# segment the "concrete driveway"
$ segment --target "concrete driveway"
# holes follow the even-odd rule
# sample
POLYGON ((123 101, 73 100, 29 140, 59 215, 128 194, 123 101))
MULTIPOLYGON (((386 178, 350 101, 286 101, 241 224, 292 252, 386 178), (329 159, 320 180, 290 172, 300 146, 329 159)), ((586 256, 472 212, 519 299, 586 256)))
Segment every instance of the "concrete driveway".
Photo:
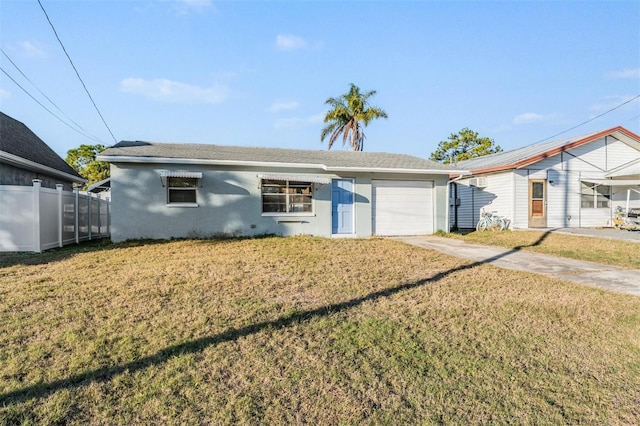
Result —
POLYGON ((416 246, 435 250, 456 257, 483 263, 488 263, 502 268, 536 273, 567 281, 598 287, 607 290, 640 296, 640 270, 623 269, 619 267, 540 254, 514 249, 507 249, 498 247, 470 244, 459 240, 430 236, 413 236, 409 237, 392 237, 392 239, 416 246))

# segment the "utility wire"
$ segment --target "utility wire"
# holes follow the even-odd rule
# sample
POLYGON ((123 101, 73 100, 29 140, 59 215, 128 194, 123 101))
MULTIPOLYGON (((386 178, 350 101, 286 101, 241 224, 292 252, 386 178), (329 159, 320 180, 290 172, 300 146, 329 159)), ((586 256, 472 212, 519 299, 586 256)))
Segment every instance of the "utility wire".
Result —
POLYGON ((57 39, 69 61, 84 89, 105 126, 109 132, 115 143, 117 143, 117 141, 111 130, 107 124, 104 118, 87 88, 84 82, 80 76, 78 71, 69 55, 56 30, 41 2, 41 0, 37 0, 43 12, 55 35, 57 39))
POLYGON ((583 122, 566 130, 536 142, 537 143, 543 142, 556 137, 563 134, 575 129, 596 119, 601 117, 639 98, 640 98, 640 93, 634 97, 616 106, 601 114, 583 122))
MULTIPOLYGON (((37 89, 40 94, 45 98, 62 114, 87 136, 91 136, 91 140, 92 139, 96 141, 102 142, 99 138, 91 134, 79 124, 70 117, 52 100, 32 81, 29 78, 18 66, 8 55, 4 50, 0 48, 0 51, 18 71, 33 87, 37 89)), ((20 87, 24 90, 26 89, 20 87)))
POLYGON ((63 120, 44 105, 37 99, 32 95, 23 87, 0 66, 0 71, 1 71, 22 90, 37 103, 44 109, 61 122, 73 130, 86 137, 93 140, 99 142, 103 142, 101 140, 93 136, 83 132, 76 128, 70 125, 70 124, 63 120))

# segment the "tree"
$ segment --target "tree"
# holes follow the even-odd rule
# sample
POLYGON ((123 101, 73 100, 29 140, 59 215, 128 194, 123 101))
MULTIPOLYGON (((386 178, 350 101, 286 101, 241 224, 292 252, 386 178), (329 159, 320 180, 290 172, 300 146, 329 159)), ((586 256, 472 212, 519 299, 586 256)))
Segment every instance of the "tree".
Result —
POLYGON ((328 146, 329 150, 341 133, 344 146, 349 138, 351 148, 355 151, 362 151, 365 137, 363 129, 374 119, 383 118, 387 118, 387 114, 384 110, 369 105, 368 99, 376 94, 376 91, 370 91, 361 93, 359 88, 351 82, 349 92, 337 98, 329 98, 324 102, 332 108, 325 114, 324 123, 330 123, 322 129, 321 140, 323 143, 325 139, 329 135, 328 146))
POLYGON ((65 161, 84 178, 88 180, 87 187, 94 183, 98 182, 110 176, 110 169, 108 163, 101 161, 96 161, 96 156, 107 148, 101 144, 93 145, 86 145, 82 144, 80 147, 68 150, 65 161))
POLYGON ((430 159, 437 162, 448 164, 496 153, 501 152, 502 148, 494 143, 495 141, 487 137, 479 137, 478 133, 467 128, 464 128, 456 134, 452 133, 446 141, 441 141, 436 150, 431 154, 430 159))

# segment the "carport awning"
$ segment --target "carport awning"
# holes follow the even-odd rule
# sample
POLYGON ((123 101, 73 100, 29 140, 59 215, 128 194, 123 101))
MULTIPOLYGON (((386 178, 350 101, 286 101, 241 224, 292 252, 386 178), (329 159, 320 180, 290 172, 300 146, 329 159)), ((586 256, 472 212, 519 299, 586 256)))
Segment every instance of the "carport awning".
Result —
POLYGON ((262 179, 283 181, 304 182, 308 182, 320 184, 329 184, 332 180, 329 178, 324 176, 312 175, 300 175, 296 174, 276 173, 261 173, 263 174, 258 174, 258 178, 262 179))
POLYGON ((640 179, 632 180, 626 180, 618 179, 620 180, 608 179, 597 179, 583 178, 580 182, 591 183, 596 185, 607 186, 629 186, 640 185, 640 179))

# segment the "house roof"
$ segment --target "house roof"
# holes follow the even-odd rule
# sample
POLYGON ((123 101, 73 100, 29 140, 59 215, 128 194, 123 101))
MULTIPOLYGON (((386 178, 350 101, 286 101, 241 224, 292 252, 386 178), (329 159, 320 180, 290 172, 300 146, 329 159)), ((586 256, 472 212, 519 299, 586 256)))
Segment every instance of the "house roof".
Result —
POLYGON ((230 146, 201 144, 185 144, 132 141, 123 141, 100 153, 98 160, 113 162, 194 164, 239 165, 246 166, 265 167, 317 168, 327 171, 415 172, 440 174, 460 173, 466 171, 459 168, 404 154, 368 152, 308 150, 256 147, 230 146))
POLYGON ((73 182, 85 182, 85 180, 41 139, 24 124, 1 112, 0 113, 0 161, 13 164, 28 169, 43 173, 52 174, 65 178, 73 182))
POLYGON ((512 150, 489 155, 459 162, 457 166, 464 169, 471 170, 473 174, 493 172, 512 169, 516 169, 524 167, 573 148, 583 145, 606 136, 611 136, 628 144, 634 147, 640 151, 640 137, 625 128, 619 126, 607 130, 589 133, 571 137, 538 143, 512 150))

